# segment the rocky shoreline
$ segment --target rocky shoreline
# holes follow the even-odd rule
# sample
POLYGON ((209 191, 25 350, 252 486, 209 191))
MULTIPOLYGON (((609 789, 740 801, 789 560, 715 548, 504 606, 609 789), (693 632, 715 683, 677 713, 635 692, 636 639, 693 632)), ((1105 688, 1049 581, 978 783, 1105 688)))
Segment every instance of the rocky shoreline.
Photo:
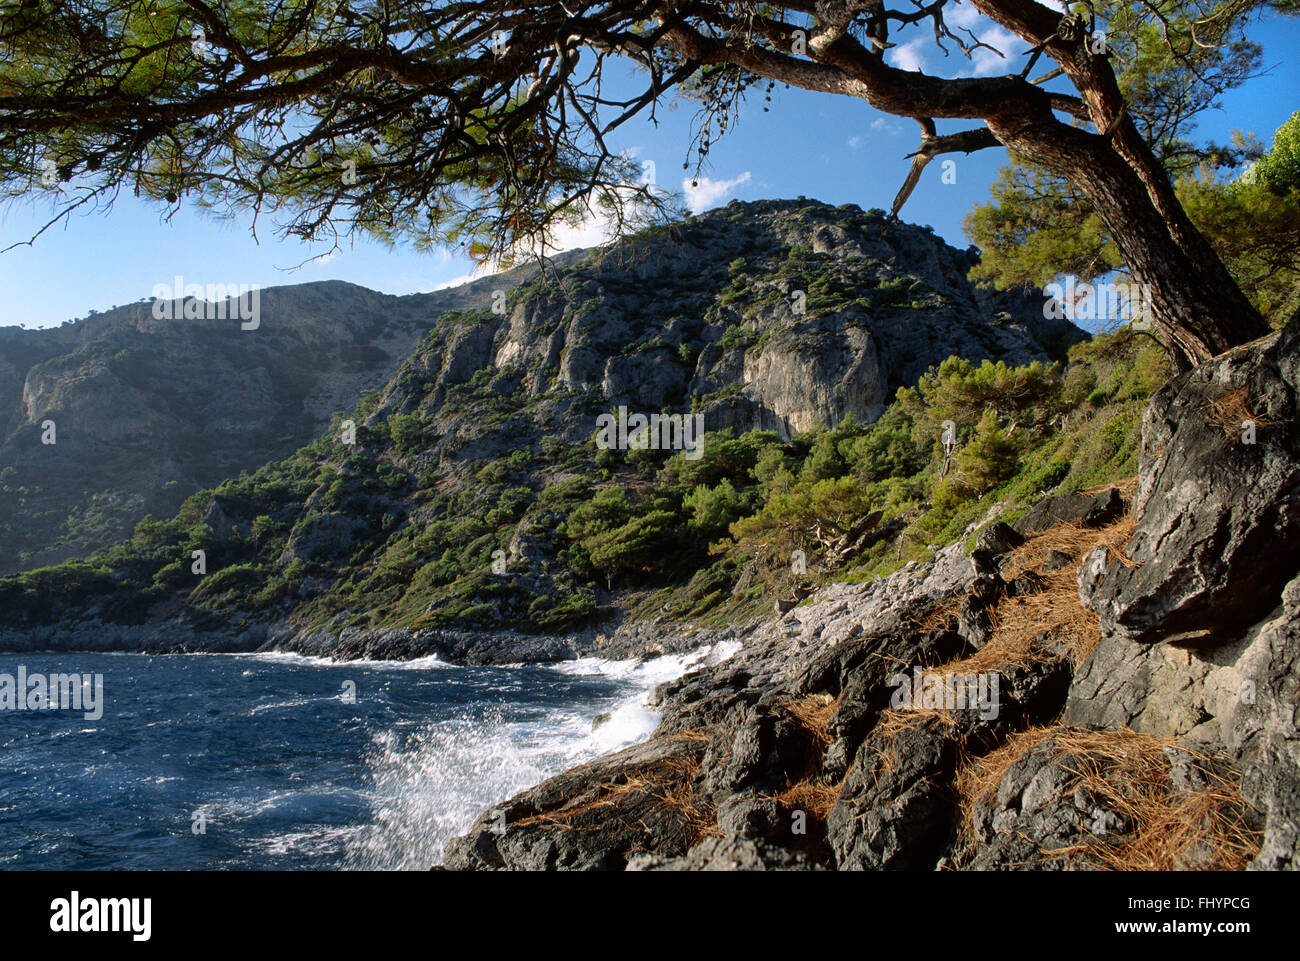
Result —
POLYGON ((0 653, 67 651, 124 652, 149 654, 282 652, 338 659, 406 660, 434 656, 449 663, 470 666, 546 663, 590 657, 620 660, 678 653, 746 637, 754 627, 701 628, 693 625, 657 625, 624 618, 580 631, 554 635, 531 635, 514 631, 365 629, 345 628, 338 633, 299 630, 283 622, 256 626, 238 633, 198 630, 180 619, 127 626, 106 621, 88 621, 0 631, 0 653))
POLYGON ((1223 355, 1161 388, 1143 417, 1141 471, 1133 484, 1046 498, 1011 526, 986 516, 972 551, 964 538, 884 579, 830 585, 773 619, 716 631, 632 623, 556 636, 466 631, 345 630, 340 634, 306 633, 278 623, 232 636, 163 622, 136 628, 88 622, 3 633, 0 650, 287 651, 340 658, 402 659, 433 655, 463 664, 502 664, 593 656, 623 660, 739 641, 737 654, 655 689, 651 705, 663 718, 651 739, 558 775, 487 811, 444 851, 448 869, 1287 869, 1300 867, 1300 529, 1300 323, 1299 318, 1281 332, 1223 355))
POLYGON ((1050 499, 1015 524, 987 526, 970 555, 959 542, 880 581, 827 587, 782 617, 753 630, 735 656, 658 688, 652 701, 663 720, 649 741, 563 773, 496 806, 444 849, 448 869, 1288 869, 1300 867, 1300 507, 1300 322, 1173 380, 1155 396, 1144 419, 1141 467, 1135 491, 1109 489, 1050 499), (951 680, 996 676, 996 710, 898 698, 903 678, 921 673, 951 680), (1259 432, 1255 443, 1245 442, 1245 420, 1259 432))

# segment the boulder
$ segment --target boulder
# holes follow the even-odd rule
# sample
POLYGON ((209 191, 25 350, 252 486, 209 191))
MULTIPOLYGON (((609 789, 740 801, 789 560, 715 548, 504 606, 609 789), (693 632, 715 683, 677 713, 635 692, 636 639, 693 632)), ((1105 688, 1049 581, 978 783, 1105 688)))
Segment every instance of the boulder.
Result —
POLYGON ((1297 395, 1300 390, 1300 316, 1279 333, 1228 352, 1171 381, 1154 396, 1143 417, 1140 479, 1133 509, 1139 520, 1125 554, 1131 563, 1113 562, 1086 592, 1086 604, 1099 614, 1104 632, 1121 632, 1141 642, 1192 637, 1203 647, 1230 641, 1279 603, 1282 587, 1300 571, 1300 428, 1297 424, 1297 395), (1253 438, 1242 423, 1253 423, 1253 438))
POLYGON ((1006 523, 998 521, 979 532, 976 542, 976 549, 985 551, 995 556, 1004 554, 1024 543, 1023 535, 1006 523))
POLYGON ((949 711, 942 715, 918 715, 914 720, 901 713, 902 724, 885 731, 878 729, 859 746, 856 759, 828 819, 828 837, 839 869, 909 870, 934 868, 955 839, 958 812, 952 785, 958 766, 968 752, 978 754, 992 749, 1014 729, 1050 721, 1058 714, 1070 682, 1066 663, 1044 658, 1000 669, 997 711, 988 718, 973 710, 949 711))
POLYGON ((1074 679, 1063 717, 1065 724, 1112 728, 1125 727, 1159 736, 1176 737, 1197 750, 1230 758, 1240 770, 1242 798, 1263 816, 1263 845, 1252 866, 1271 869, 1300 869, 1300 670, 1300 576, 1284 588, 1281 605, 1238 640, 1205 651, 1174 644, 1144 644, 1115 633, 1103 638, 1074 679))
POLYGON ((1117 488, 1111 487, 1097 492, 1082 492, 1072 491, 1049 497, 1035 505, 1011 525, 1015 532, 1022 536, 1041 532, 1059 524, 1078 522, 1089 527, 1099 527, 1107 525, 1122 516, 1126 507, 1123 497, 1117 488))

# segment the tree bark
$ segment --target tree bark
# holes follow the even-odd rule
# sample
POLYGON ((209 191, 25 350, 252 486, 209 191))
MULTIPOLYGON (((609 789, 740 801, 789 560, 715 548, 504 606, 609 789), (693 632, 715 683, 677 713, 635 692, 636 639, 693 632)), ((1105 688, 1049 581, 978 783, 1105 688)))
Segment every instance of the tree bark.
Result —
MULTIPOLYGON (((1116 242, 1135 281, 1142 286, 1152 326, 1164 335, 1180 370, 1194 366, 1233 347, 1268 334, 1270 328, 1241 291, 1218 256, 1187 219, 1180 206, 1168 216, 1156 207, 1149 184, 1102 136, 1074 129, 1069 137, 1038 124, 1018 124, 1011 118, 990 117, 989 125, 997 139, 1018 154, 1065 177, 1090 200, 1116 242)), ((1163 171, 1157 171, 1165 189, 1173 194, 1163 171)))

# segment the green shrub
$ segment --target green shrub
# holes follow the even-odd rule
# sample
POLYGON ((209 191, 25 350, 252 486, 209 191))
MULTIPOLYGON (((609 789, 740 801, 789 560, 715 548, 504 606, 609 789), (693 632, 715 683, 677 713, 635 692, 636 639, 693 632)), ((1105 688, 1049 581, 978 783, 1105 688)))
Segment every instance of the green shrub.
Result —
POLYGON ((740 517, 746 505, 745 500, 736 490, 729 479, 724 478, 717 486, 711 488, 702 484, 684 498, 683 507, 690 512, 690 527, 706 540, 711 540, 726 532, 730 524, 740 517))

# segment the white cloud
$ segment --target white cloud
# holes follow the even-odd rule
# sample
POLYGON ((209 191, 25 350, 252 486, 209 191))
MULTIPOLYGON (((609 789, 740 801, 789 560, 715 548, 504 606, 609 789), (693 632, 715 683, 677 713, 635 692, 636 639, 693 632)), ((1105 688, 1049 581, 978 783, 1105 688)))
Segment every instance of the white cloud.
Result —
POLYGON ((1015 59, 1028 49, 1019 38, 981 13, 971 4, 963 1, 944 9, 945 24, 968 45, 972 37, 1000 52, 1003 56, 983 48, 975 49, 969 58, 961 51, 960 46, 950 39, 942 41, 950 54, 946 58, 938 48, 930 31, 888 51, 886 60, 899 69, 925 71, 927 67, 927 56, 938 56, 935 69, 937 75, 949 77, 981 77, 1013 72, 1015 59))
POLYGON ((607 242, 613 238, 613 221, 605 215, 590 211, 579 223, 571 225, 567 224, 561 225, 554 229, 550 237, 550 245, 554 253, 579 248, 598 246, 607 242))
MULTIPOLYGON (((903 128, 898 121, 890 117, 880 116, 872 120, 869 125, 869 129, 876 134, 891 136, 896 136, 902 132, 903 128)), ((853 135, 847 139, 847 146, 852 150, 857 151, 869 145, 875 138, 862 135, 853 135)))
POLYGON ((974 51, 971 57, 969 70, 963 74, 967 76, 989 76, 1012 72, 1012 65, 1018 55, 1026 49, 1026 45, 1017 37, 1002 27, 996 25, 977 34, 979 40, 1000 52, 1004 56, 999 56, 988 49, 980 48, 974 51))
POLYGON ((441 290, 462 285, 470 282, 482 276, 486 276, 489 270, 485 270, 481 272, 474 272, 457 276, 434 286, 433 291, 441 290))
MULTIPOLYGON (((549 231, 544 252, 548 256, 574 249, 602 246, 615 238, 615 222, 612 217, 588 208, 585 216, 574 224, 559 224, 549 231)), ((501 264, 495 260, 489 260, 469 274, 461 275, 439 284, 433 289, 438 290, 460 285, 501 271, 501 264)), ((442 257, 444 262, 452 259, 456 254, 443 248, 442 257)), ((538 249, 521 247, 518 252, 525 255, 538 249)))
POLYGON ((944 12, 944 21, 952 28, 960 27, 971 29, 981 22, 988 23, 987 19, 971 4, 958 1, 957 4, 944 12))
POLYGON ((886 58, 890 65, 901 70, 916 71, 924 71, 926 65, 922 50, 932 41, 926 37, 920 37, 886 51, 886 58))
POLYGON ((751 180, 751 173, 746 171, 737 177, 729 180, 714 180, 708 177, 684 178, 682 184, 687 204, 692 213, 699 213, 716 205, 718 201, 731 196, 737 186, 747 183, 751 180))

